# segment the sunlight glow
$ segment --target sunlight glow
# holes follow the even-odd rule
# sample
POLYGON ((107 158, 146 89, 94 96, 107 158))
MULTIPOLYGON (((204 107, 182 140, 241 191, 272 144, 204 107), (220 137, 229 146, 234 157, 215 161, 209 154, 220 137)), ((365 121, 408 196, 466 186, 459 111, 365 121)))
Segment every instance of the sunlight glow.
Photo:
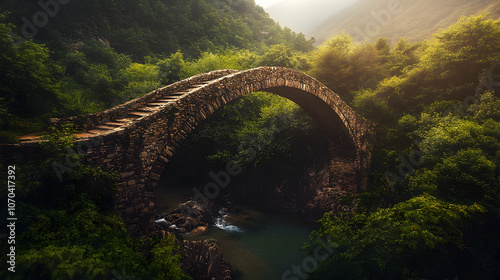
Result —
POLYGON ((268 8, 279 2, 284 1, 285 0, 255 0, 256 4, 262 6, 264 8, 268 8))

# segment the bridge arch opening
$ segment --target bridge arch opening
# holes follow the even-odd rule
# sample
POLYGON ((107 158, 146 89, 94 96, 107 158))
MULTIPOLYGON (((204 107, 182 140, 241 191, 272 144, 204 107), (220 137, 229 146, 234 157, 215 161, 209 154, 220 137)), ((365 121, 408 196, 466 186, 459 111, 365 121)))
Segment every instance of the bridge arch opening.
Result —
MULTIPOLYGON (((334 93, 316 80, 298 71, 276 67, 264 67, 255 69, 233 73, 216 79, 180 100, 175 108, 175 114, 166 116, 169 120, 169 126, 173 127, 164 141, 165 148, 155 157, 146 164, 152 166, 148 186, 155 186, 169 159, 184 140, 198 125, 218 109, 233 100, 251 92, 262 91, 273 93, 291 100, 296 103, 302 108, 313 118, 327 138, 333 152, 338 156, 342 156, 355 163, 358 172, 365 167, 366 161, 363 154, 366 150, 366 146, 362 139, 365 133, 369 130, 367 122, 359 116, 334 93)), ((362 174, 358 179, 364 179, 362 174)))
POLYGON ((158 185, 154 190, 154 197, 158 206, 158 213, 165 213, 191 198, 200 198, 199 193, 210 200, 219 201, 222 196, 231 194, 230 200, 239 204, 246 203, 264 210, 277 211, 281 209, 297 211, 297 209, 284 208, 278 202, 270 206, 270 201, 284 200, 276 197, 277 192, 290 203, 294 200, 302 200, 295 205, 305 205, 305 200, 310 199, 301 185, 307 185, 303 178, 307 169, 323 169, 327 163, 328 146, 327 141, 314 120, 299 106, 291 100, 266 92, 254 92, 238 98, 229 102, 217 110, 199 125, 182 143, 176 151, 162 173, 158 185), (230 161, 239 162, 245 170, 241 172, 231 173, 229 177, 220 173, 228 174, 226 167, 230 161), (218 177, 230 180, 227 187, 222 188, 218 177), (214 188, 213 182, 220 184, 214 188), (216 198, 214 192, 221 196, 216 198))
MULTIPOLYGON (((262 91, 272 93, 288 99, 294 102, 304 110, 315 122, 327 140, 328 148, 329 166, 325 169, 334 170, 338 173, 325 175, 326 180, 319 184, 330 185, 330 189, 321 192, 331 192, 332 187, 341 196, 357 193, 366 186, 367 181, 368 161, 366 157, 366 147, 363 138, 369 128, 369 124, 359 116, 334 93, 316 80, 300 72, 284 68, 272 67, 264 67, 245 71, 235 72, 213 80, 192 92, 176 104, 170 115, 164 115, 168 120, 168 134, 164 142, 164 149, 144 164, 150 172, 145 185, 148 192, 153 191, 172 156, 196 127, 221 107, 234 100, 251 92, 262 91)), ((322 204, 323 212, 329 209, 328 199, 324 198, 311 198, 318 200, 315 204, 322 204)), ((165 129, 157 126, 157 131, 165 129)), ((158 148, 158 141, 153 144, 158 148)))

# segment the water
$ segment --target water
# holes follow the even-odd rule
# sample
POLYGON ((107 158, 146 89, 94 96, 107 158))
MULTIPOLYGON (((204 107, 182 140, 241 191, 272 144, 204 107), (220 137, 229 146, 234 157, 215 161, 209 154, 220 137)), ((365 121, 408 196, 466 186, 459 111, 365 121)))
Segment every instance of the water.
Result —
POLYGON ((250 280, 259 279, 264 280, 281 279, 284 272, 290 269, 294 265, 300 265, 307 255, 298 249, 308 240, 308 236, 312 229, 309 225, 301 223, 295 218, 287 216, 266 213, 246 208, 241 212, 230 214, 211 227, 204 234, 188 234, 183 236, 188 240, 202 240, 215 237, 222 249, 223 255, 237 274, 234 280, 250 280))
MULTIPOLYGON (((308 236, 313 229, 313 225, 303 223, 300 218, 283 215, 266 213, 249 208, 241 207, 241 211, 230 213, 226 216, 222 215, 220 219, 205 232, 200 234, 188 234, 183 236, 187 240, 202 240, 213 238, 217 240, 222 249, 224 258, 228 261, 236 275, 234 280, 253 280, 258 279, 262 280, 281 279, 284 272, 291 269, 293 265, 300 265, 307 255, 298 249, 308 240, 308 236)), ((192 187, 187 187, 191 184, 177 180, 175 176, 162 176, 159 186, 155 189, 155 198, 159 213, 168 212, 190 199, 193 195, 192 187)))

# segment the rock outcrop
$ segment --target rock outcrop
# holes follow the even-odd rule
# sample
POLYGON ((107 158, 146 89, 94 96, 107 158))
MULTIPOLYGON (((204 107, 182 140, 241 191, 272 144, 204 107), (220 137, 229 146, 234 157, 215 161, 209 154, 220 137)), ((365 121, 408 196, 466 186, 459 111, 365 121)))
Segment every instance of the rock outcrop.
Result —
POLYGON ((184 239, 181 233, 191 232, 193 234, 198 234, 207 230, 209 225, 213 223, 218 211, 218 207, 214 202, 206 206, 200 203, 191 200, 179 205, 175 210, 162 217, 158 217, 155 223, 155 235, 160 238, 165 238, 170 234, 174 235, 177 243, 182 246, 185 256, 180 265, 186 273, 194 279, 201 280, 230 280, 232 272, 230 266, 227 261, 223 258, 221 249, 216 240, 212 239, 201 241, 188 241, 184 239))
POLYGON ((215 239, 210 239, 202 241, 184 241, 184 247, 187 257, 183 260, 181 264, 185 272, 194 279, 201 280, 228 280, 232 279, 231 274, 231 268, 227 262, 222 256, 222 252, 220 247, 215 239))
POLYGON ((216 202, 212 202, 207 205, 196 201, 191 200, 179 205, 176 209, 168 213, 158 216, 155 225, 158 230, 163 230, 173 232, 177 231, 181 233, 194 232, 198 233, 206 230, 210 224, 213 224, 218 214, 218 209, 220 208, 220 204, 216 202))

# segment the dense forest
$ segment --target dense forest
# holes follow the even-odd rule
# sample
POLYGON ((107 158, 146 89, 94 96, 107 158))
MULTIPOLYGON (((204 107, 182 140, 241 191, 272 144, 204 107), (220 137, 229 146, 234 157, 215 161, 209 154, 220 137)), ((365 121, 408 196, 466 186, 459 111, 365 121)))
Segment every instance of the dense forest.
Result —
MULTIPOLYGON (((357 202, 355 211, 325 214, 303 249, 312 253, 326 241, 334 252, 311 273, 310 279, 452 279, 459 273, 474 279, 497 279, 500 269, 500 97, 500 21, 484 15, 465 17, 426 41, 412 42, 402 39, 393 44, 383 37, 374 42, 355 43, 352 36, 340 33, 314 49, 314 41, 276 24, 251 0, 208 0, 74 1, 60 5, 56 16, 47 17, 47 24, 25 35, 24 23, 41 8, 34 1, 6 1, 1 4, 3 12, 0 18, 0 90, 0 142, 15 143, 24 133, 39 132, 47 135, 44 159, 27 164, 17 178, 16 192, 20 219, 17 225, 18 243, 16 275, 3 270, 0 275, 17 279, 107 279, 125 277, 140 279, 189 279, 179 265, 183 254, 172 238, 140 240, 129 237, 122 219, 111 211, 116 175, 85 165, 79 155, 70 155, 76 169, 61 183, 52 171, 51 162, 66 161, 74 139, 71 127, 48 133, 47 118, 96 112, 124 102, 159 87, 197 74, 219 69, 247 69, 259 66, 282 66, 300 70, 318 79, 338 94, 361 115, 375 124, 372 171, 369 190, 347 200, 357 202)), ((292 102, 264 93, 253 93, 221 109, 192 136, 191 148, 209 150, 207 160, 216 163, 234 156, 238 141, 263 132, 264 123, 281 112, 290 120, 288 127, 263 150, 245 172, 272 167, 286 168, 293 160, 289 151, 304 146, 302 157, 320 145, 311 119, 292 102)), ((1 197, 7 197, 8 191, 3 188, 1 197)), ((7 251, 7 244, 2 243, 2 252, 7 251)))

